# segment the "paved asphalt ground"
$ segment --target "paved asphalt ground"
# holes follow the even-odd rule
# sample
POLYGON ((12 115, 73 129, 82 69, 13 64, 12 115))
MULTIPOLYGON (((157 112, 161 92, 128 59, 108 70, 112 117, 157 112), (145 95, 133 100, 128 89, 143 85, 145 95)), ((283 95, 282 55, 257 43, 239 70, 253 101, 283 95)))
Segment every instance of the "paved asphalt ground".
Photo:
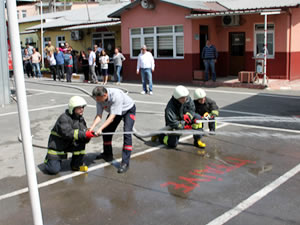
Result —
MULTIPOLYGON (((208 153, 206 157, 199 156, 190 136, 183 136, 177 149, 168 149, 157 143, 152 143, 148 137, 144 141, 134 138, 134 149, 129 172, 125 174, 117 174, 117 160, 112 165, 99 160, 94 160, 97 154, 102 151, 102 138, 95 138, 87 146, 86 162, 89 166, 89 173, 70 172, 69 161, 64 162, 64 170, 57 177, 43 174, 43 161, 46 154, 46 149, 34 148, 34 152, 44 223, 46 225, 154 225, 200 225, 204 224, 215 225, 219 224, 254 225, 283 225, 300 224, 299 206, 300 202, 299 192, 300 182, 300 139, 294 135, 300 135, 300 123, 255 122, 218 123, 220 135, 203 137, 208 153), (253 132, 258 135, 253 136, 245 135, 253 132), (234 132, 235 135, 226 135, 226 132, 234 132)), ((0 108, 0 170, 0 224, 10 225, 33 224, 23 156, 22 145, 18 142, 19 124, 16 103, 0 108)), ((260 116, 264 115, 288 117, 300 115, 300 92, 285 91, 269 91, 221 88, 206 89, 208 95, 218 103, 222 117, 237 116, 260 116)), ((83 95, 88 102, 84 116, 90 126, 96 111, 93 99, 74 89, 26 83, 28 104, 30 112, 31 126, 34 144, 46 146, 49 133, 57 118, 66 108, 69 98, 74 95, 83 95)), ((154 96, 140 95, 141 84, 123 84, 119 87, 128 89, 130 96, 136 101, 137 111, 136 129, 140 131, 158 130, 164 126, 163 110, 172 93, 175 86, 154 85, 154 96)), ((119 159, 121 155, 122 136, 115 136, 113 143, 115 158, 119 159)), ((95 85, 87 84, 71 83, 90 91, 95 85)), ((48 80, 34 80, 37 82, 59 83, 48 80)), ((189 87, 191 93, 196 87, 189 87)), ((122 131, 121 124, 118 131, 122 131)))

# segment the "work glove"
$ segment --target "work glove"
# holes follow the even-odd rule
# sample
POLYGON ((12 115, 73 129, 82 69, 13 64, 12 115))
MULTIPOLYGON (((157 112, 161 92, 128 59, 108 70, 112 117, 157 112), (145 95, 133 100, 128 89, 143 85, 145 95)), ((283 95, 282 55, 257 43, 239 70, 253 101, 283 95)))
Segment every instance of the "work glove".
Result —
POLYGON ((191 124, 192 123, 193 115, 190 113, 188 112, 184 114, 183 117, 184 121, 188 124, 191 124))
POLYGON ((206 114, 205 112, 202 118, 208 120, 212 117, 210 115, 207 111, 206 114))
POLYGON ((184 129, 188 130, 192 129, 192 125, 186 125, 185 124, 184 129))
POLYGON ((91 139, 91 138, 95 137, 95 135, 93 131, 87 130, 85 134, 87 139, 91 139))

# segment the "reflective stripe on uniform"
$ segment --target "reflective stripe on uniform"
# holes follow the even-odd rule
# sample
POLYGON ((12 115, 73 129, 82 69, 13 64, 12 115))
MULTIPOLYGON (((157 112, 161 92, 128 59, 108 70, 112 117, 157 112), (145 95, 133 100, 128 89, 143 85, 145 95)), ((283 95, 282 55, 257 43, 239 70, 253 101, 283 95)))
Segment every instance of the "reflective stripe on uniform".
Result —
POLYGON ((51 155, 65 155, 68 154, 63 151, 58 151, 50 149, 49 148, 47 153, 51 155))
POLYGON ((61 137, 57 132, 53 131, 51 131, 51 135, 58 136, 56 137, 61 137))
POLYGON ((86 150, 83 150, 79 151, 74 151, 73 154, 76 155, 82 155, 86 154, 85 151, 86 150))
POLYGON ((74 132, 74 139, 77 140, 78 140, 79 130, 80 129, 75 129, 74 132))
POLYGON ((103 145, 107 146, 112 145, 112 142, 111 141, 107 141, 103 143, 105 144, 103 145))
POLYGON ((163 138, 163 143, 166 145, 168 145, 168 138, 170 137, 166 136, 163 138))
POLYGON ((192 129, 196 129, 195 130, 203 128, 202 127, 202 123, 196 123, 192 124, 192 129))
POLYGON ((132 151, 132 146, 130 145, 124 145, 123 150, 132 151))

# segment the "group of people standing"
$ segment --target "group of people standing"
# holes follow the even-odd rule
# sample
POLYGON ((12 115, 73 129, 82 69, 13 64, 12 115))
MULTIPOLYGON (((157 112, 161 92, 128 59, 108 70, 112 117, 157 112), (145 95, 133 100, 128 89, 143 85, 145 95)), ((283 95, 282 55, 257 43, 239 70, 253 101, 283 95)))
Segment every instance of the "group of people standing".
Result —
POLYGON ((65 72, 66 74, 66 79, 67 83, 72 81, 72 76, 73 72, 77 73, 77 59, 76 55, 78 52, 71 47, 68 43, 62 44, 58 47, 55 48, 52 44, 51 46, 51 41, 49 41, 47 46, 45 47, 45 51, 50 67, 51 72, 53 76, 53 80, 56 81, 57 78, 60 81, 64 81, 65 77, 65 72))
POLYGON ((28 78, 32 77, 33 78, 41 78, 41 74, 40 67, 41 56, 39 52, 33 47, 28 44, 27 44, 23 54, 23 60, 25 72, 27 73, 28 78))
MULTIPOLYGON (((106 52, 102 47, 98 47, 98 45, 94 45, 94 48, 88 48, 88 54, 87 54, 83 51, 80 52, 79 61, 81 62, 84 75, 84 82, 88 82, 97 84, 98 82, 98 77, 102 75, 103 76, 103 80, 102 85, 106 85, 108 81, 108 71, 110 60, 110 59, 106 52)), ((124 55, 121 53, 119 48, 115 48, 113 58, 114 66, 116 77, 116 84, 120 84, 121 81, 120 74, 122 67, 122 63, 125 59, 124 55)))

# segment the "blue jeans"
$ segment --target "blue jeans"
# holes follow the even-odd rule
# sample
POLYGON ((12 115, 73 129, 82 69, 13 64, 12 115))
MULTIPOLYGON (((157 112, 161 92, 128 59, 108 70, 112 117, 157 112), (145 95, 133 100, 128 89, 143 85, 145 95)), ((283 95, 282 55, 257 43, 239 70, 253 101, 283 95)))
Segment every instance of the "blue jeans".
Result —
POLYGON ((41 77, 40 64, 38 63, 32 63, 33 73, 34 73, 36 77, 41 77))
POLYGON ((122 66, 118 65, 116 66, 116 70, 117 82, 120 82, 120 73, 122 66))
POLYGON ((205 72, 205 80, 207 81, 209 78, 209 67, 211 70, 212 76, 212 80, 215 81, 216 81, 215 63, 215 60, 213 59, 206 59, 204 60, 205 72))
POLYGON ((149 91, 152 92, 152 72, 151 68, 141 68, 141 75, 142 79, 143 89, 146 93, 148 92, 147 87, 147 79, 149 83, 149 91))

